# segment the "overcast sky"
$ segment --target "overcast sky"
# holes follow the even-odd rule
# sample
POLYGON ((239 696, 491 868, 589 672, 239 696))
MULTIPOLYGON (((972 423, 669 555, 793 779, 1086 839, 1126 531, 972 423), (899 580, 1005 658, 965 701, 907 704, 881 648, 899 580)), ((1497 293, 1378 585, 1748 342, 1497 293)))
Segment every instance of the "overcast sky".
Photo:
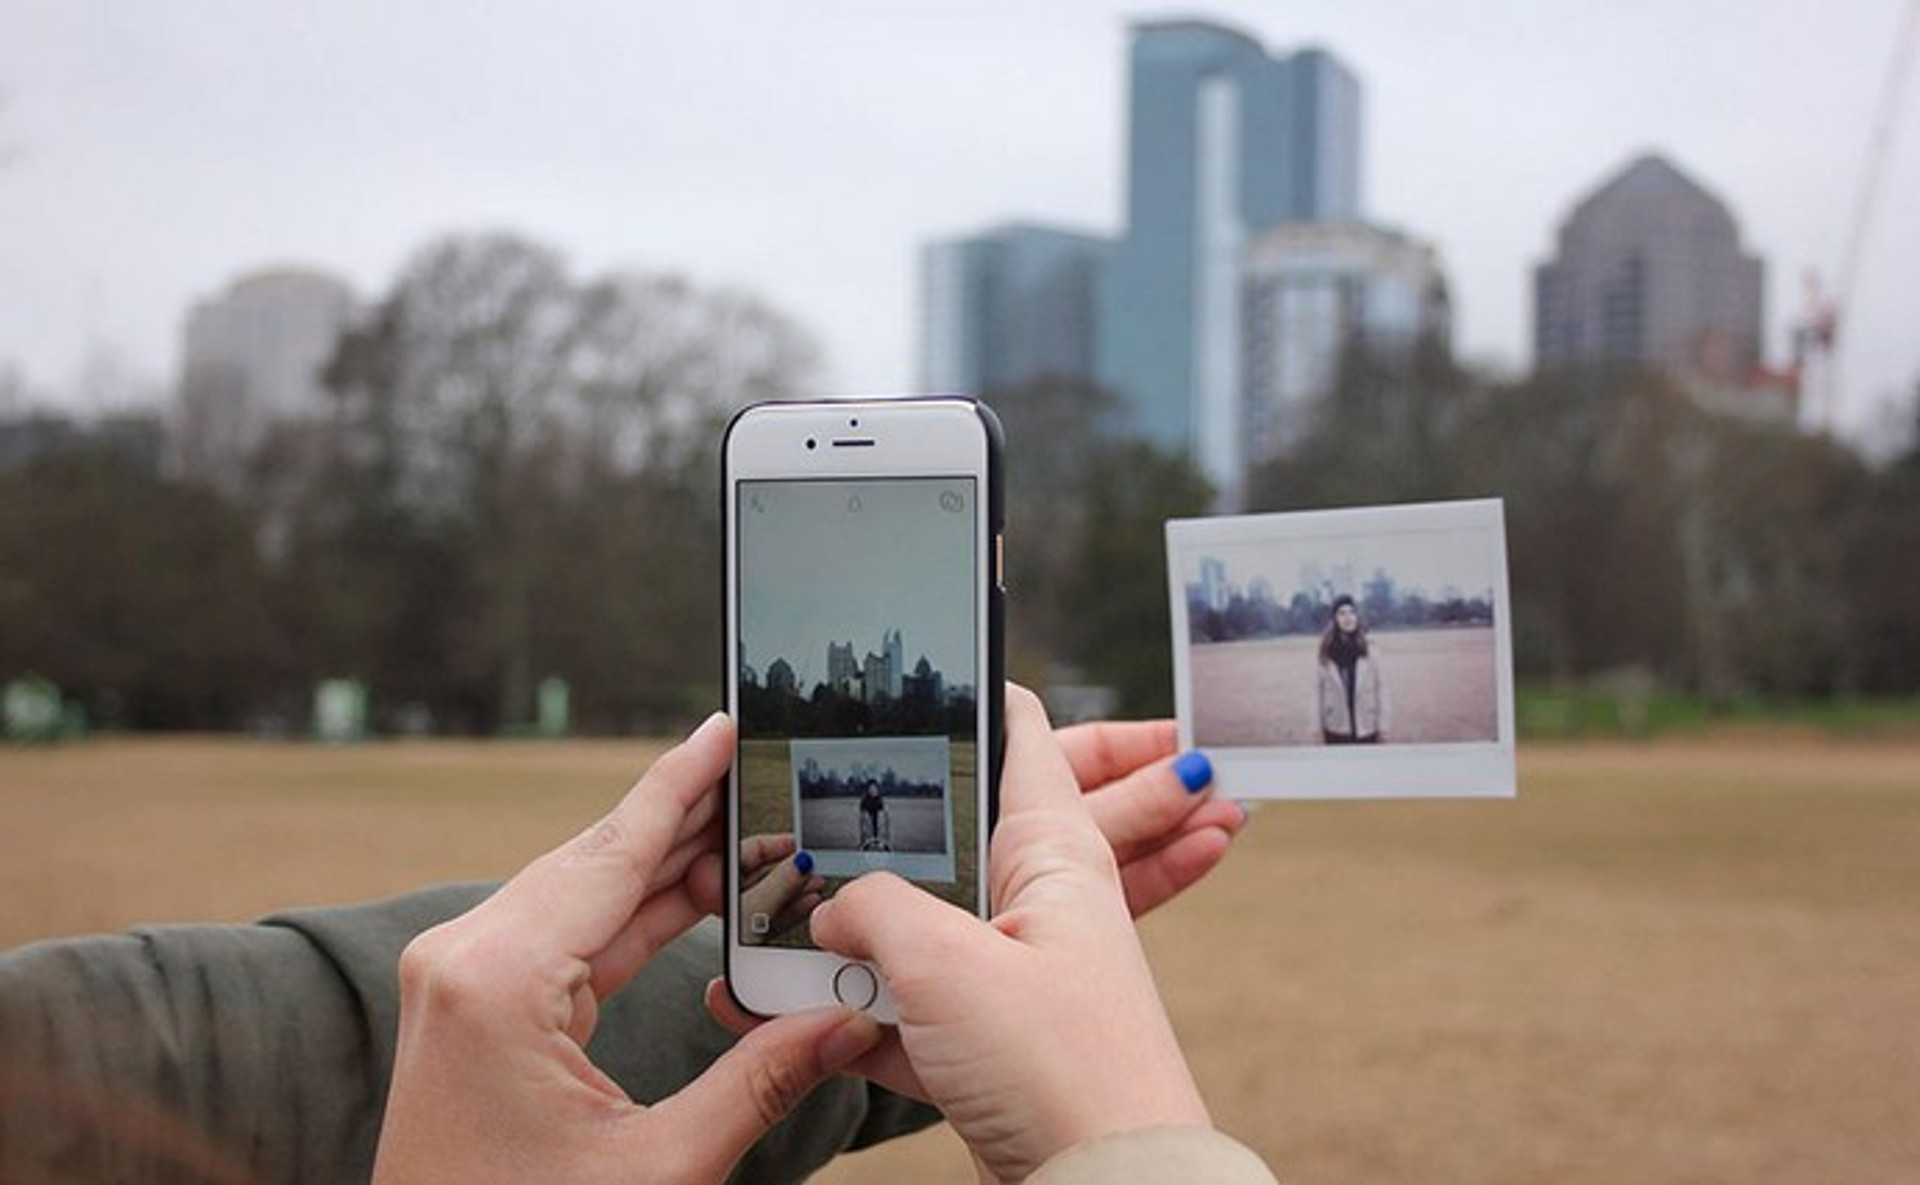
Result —
MULTIPOLYGON (((250 268, 292 262, 336 270, 369 296, 384 290, 411 249, 444 231, 513 228, 561 247, 581 274, 621 266, 678 269, 705 283, 752 286, 812 328, 827 348, 831 393, 901 391, 913 383, 914 257, 920 242, 1020 216, 1111 232, 1121 223, 1126 23, 1145 16, 1203 15, 1234 24, 1278 50, 1317 44, 1342 57, 1364 84, 1364 202, 1372 216, 1437 243, 1454 285, 1461 348, 1469 357, 1518 369, 1529 363, 1529 277, 1571 205, 1639 151, 1658 149, 1727 202, 1768 269, 1768 352, 1781 360, 1806 269, 1839 270, 1903 0, 1415 0, 1240 2, 1178 7, 1083 0, 846 0, 468 4, 441 0, 264 4, 248 0, 0 0, 0 359, 49 396, 78 389, 85 359, 108 354, 157 382, 172 378, 185 308, 250 268)), ((1870 426, 1875 402, 1913 390, 1920 364, 1920 85, 1908 85, 1891 144, 1840 355, 1846 422, 1870 426)))
POLYGON ((971 497, 968 481, 872 480, 753 482, 743 492, 749 504, 740 516, 742 571, 741 635, 746 661, 764 676, 775 660, 786 659, 806 691, 826 679, 829 644, 851 644, 856 662, 881 651, 886 631, 900 631, 904 672, 910 674, 923 656, 950 686, 975 685, 974 518, 965 502, 950 510, 941 498, 949 492, 971 497))

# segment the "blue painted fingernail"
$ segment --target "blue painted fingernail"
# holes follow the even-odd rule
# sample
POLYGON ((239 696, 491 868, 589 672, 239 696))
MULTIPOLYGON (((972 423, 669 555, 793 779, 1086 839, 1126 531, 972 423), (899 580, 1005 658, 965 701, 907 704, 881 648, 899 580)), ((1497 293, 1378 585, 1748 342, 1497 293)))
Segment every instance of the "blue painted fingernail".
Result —
POLYGON ((1192 750, 1183 754, 1174 762, 1173 770, 1189 793, 1196 793, 1206 787, 1213 780, 1213 772, 1210 760, 1202 751, 1192 750))
POLYGON ((814 867, 814 859, 808 851, 799 851, 794 858, 796 868, 803 874, 810 874, 814 867))

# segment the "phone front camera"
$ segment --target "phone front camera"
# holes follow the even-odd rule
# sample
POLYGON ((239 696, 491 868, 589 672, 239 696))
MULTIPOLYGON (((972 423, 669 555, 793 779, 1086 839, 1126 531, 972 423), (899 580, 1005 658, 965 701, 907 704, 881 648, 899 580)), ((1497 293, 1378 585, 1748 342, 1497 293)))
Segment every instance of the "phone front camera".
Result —
POLYGON ((859 428, 859 420, 856 418, 851 418, 849 422, 851 428, 859 428))
POLYGON ((816 449, 816 440, 813 438, 808 438, 805 442, 805 447, 810 450, 816 449))

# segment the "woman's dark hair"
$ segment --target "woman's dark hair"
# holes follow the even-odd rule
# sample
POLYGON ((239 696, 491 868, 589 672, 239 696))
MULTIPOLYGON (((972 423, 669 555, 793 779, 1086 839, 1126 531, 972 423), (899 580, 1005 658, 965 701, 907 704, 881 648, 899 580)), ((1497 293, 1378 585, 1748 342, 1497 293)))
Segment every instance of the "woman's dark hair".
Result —
POLYGON ((1330 617, 1321 639, 1318 653, 1319 663, 1326 664, 1338 662, 1349 663, 1368 654, 1368 646, 1364 621, 1357 621, 1355 630, 1351 636, 1340 633, 1337 613, 1342 606, 1353 606, 1358 616, 1358 606, 1353 596, 1342 594, 1334 599, 1330 617))

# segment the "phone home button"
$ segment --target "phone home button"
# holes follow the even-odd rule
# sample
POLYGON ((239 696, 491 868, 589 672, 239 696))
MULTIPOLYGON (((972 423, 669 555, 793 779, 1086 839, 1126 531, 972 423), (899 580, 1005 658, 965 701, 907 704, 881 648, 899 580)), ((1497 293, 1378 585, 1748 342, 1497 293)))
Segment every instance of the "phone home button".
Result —
POLYGON ((834 975, 832 985, 835 998, 842 1003, 859 1010, 865 1010, 873 1004, 878 994, 878 981, 873 971, 868 967, 858 964, 848 963, 839 968, 834 975))

